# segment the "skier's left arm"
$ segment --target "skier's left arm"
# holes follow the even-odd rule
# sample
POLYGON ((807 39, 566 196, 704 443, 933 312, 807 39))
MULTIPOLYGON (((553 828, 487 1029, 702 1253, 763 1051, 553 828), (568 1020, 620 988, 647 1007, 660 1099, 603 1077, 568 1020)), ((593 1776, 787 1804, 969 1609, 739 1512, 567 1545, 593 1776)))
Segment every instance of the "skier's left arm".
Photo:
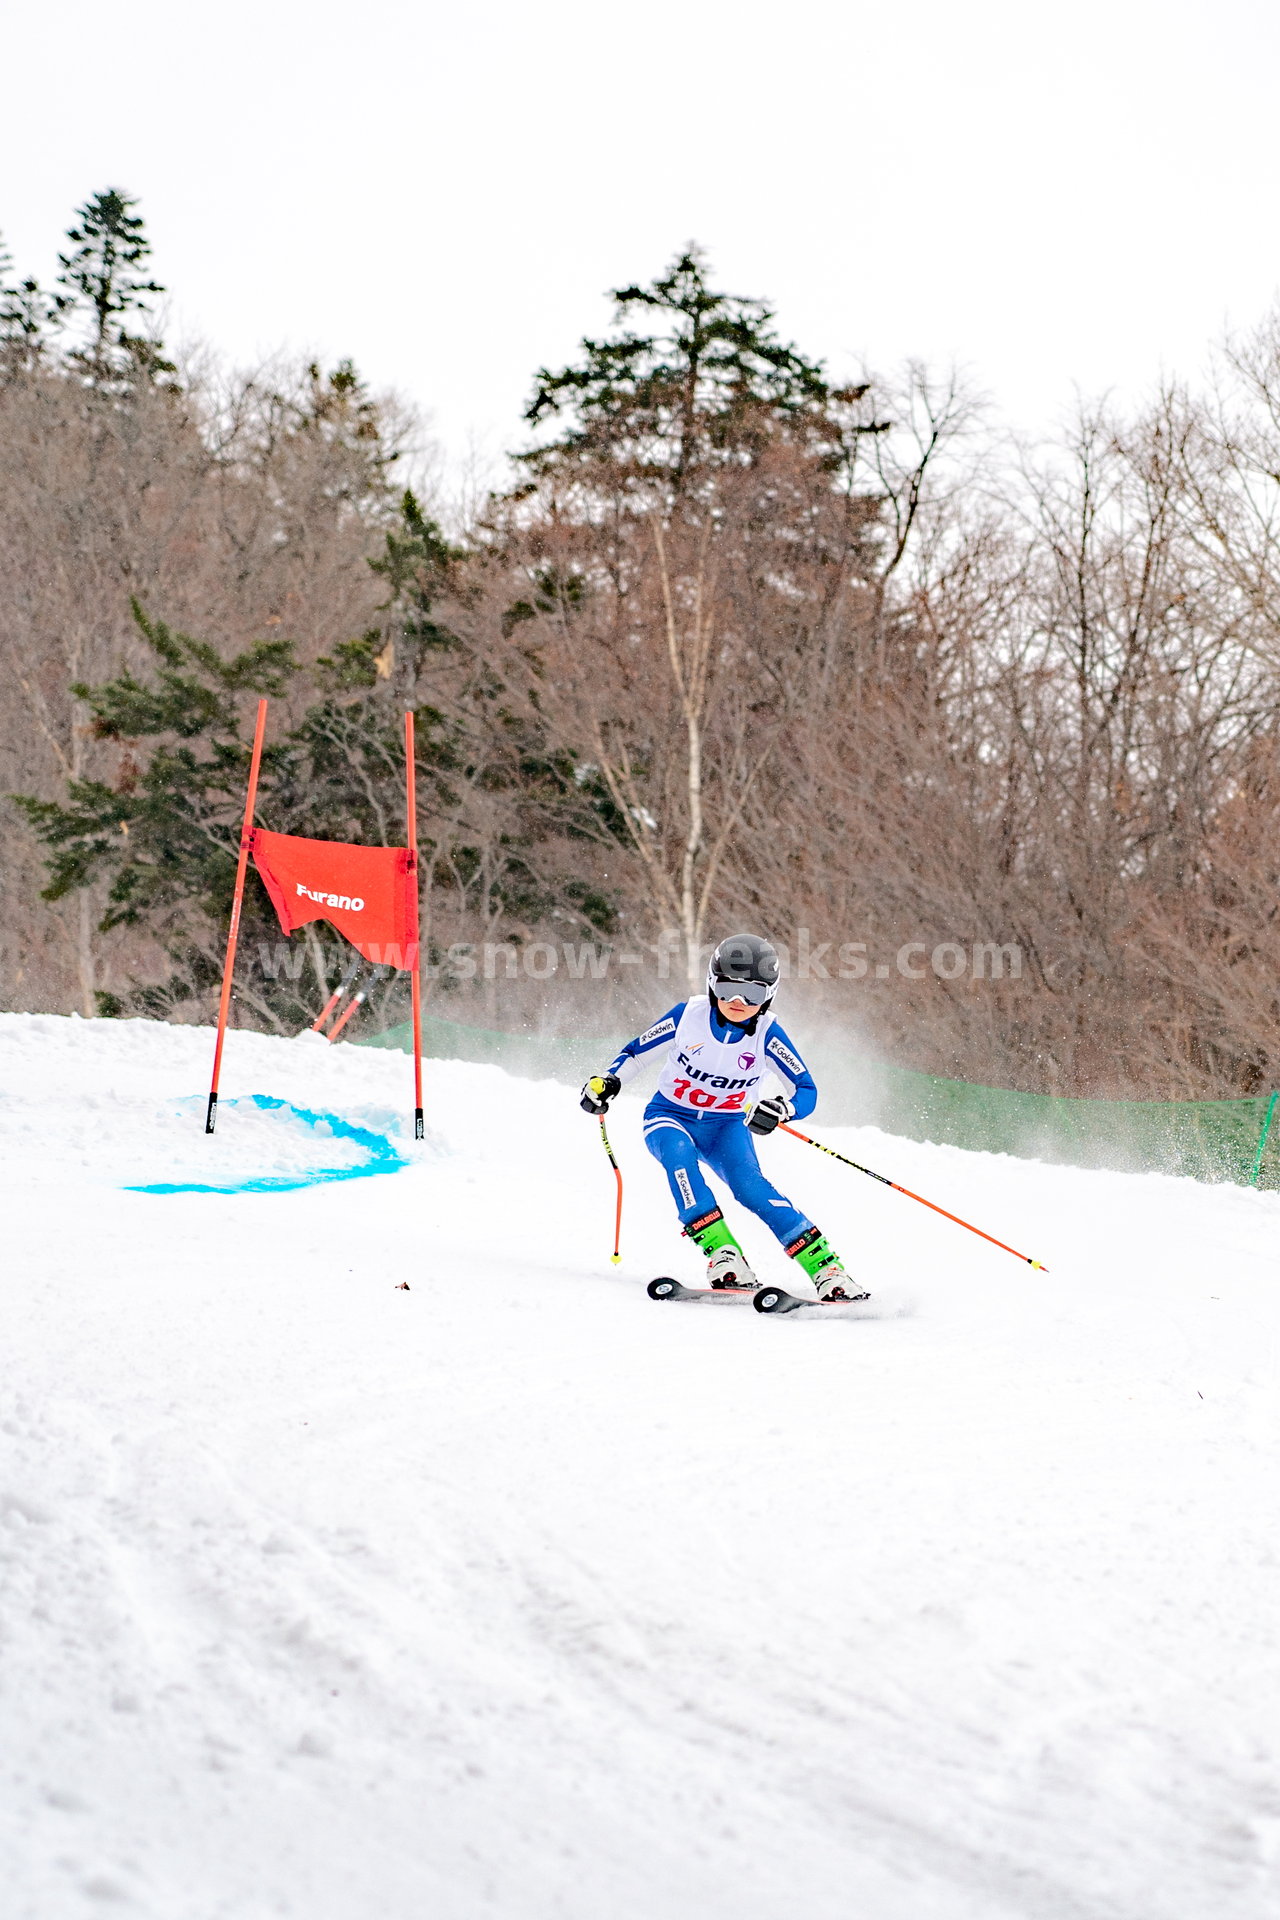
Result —
POLYGON ((803 1119, 813 1112, 817 1102, 818 1091, 811 1073, 786 1032, 775 1024, 771 1029, 764 1051, 765 1059, 775 1076, 782 1081, 791 1109, 791 1117, 803 1119))

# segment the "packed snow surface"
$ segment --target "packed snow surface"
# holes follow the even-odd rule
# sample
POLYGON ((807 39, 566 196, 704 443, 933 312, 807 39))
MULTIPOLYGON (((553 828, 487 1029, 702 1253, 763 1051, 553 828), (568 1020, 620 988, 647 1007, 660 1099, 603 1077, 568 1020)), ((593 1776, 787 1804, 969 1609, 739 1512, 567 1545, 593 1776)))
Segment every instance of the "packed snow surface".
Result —
MULTIPOLYGON (((230 1035, 218 1136, 201 1132, 212 1036, 156 1024, 0 1017, 4 1355, 0 1387, 0 1883, 6 1920, 63 1920, 110 1911, 182 1920, 1144 1920, 1271 1920, 1280 1908, 1280 1591, 1276 1546, 1277 1196, 1183 1181, 1056 1168, 811 1124, 835 1145, 1048 1263, 1044 1275, 789 1138, 761 1144, 767 1170, 822 1225, 875 1296, 862 1318, 763 1318, 744 1304, 656 1305, 643 1289, 654 1273, 698 1277, 629 1095, 609 1123, 627 1181, 623 1264, 610 1267, 614 1183, 597 1132, 570 1090, 464 1064, 427 1064, 428 1141, 412 1144, 408 1059, 324 1042, 230 1035), (146 1193, 130 1187, 201 1180, 317 1179, 285 1191, 146 1193), (332 1119, 389 1141, 397 1172, 332 1127, 332 1119)), ((742 1238, 766 1279, 794 1272, 750 1217, 742 1238)))

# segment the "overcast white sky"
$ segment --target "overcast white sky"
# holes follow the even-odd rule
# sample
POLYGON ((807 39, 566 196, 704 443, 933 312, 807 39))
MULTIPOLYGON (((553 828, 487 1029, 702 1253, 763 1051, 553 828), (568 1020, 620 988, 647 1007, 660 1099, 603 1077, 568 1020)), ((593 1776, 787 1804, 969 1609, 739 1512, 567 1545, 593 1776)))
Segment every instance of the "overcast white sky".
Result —
POLYGON ((52 278, 59 239, 76 204, 108 184, 138 195, 154 241, 156 274, 172 291, 171 335, 198 335, 243 361, 285 345, 355 359, 374 385, 397 384, 425 409, 455 456, 474 434, 491 449, 516 441, 534 367, 569 359, 581 334, 604 327, 606 287, 655 274, 690 236, 710 249, 720 285, 772 301, 783 333, 842 373, 862 354, 885 366, 909 354, 968 364, 1011 422, 1038 431, 1069 404, 1073 387, 1134 393, 1165 369, 1194 372, 1223 325, 1256 320, 1280 286, 1280 144, 1275 136, 1280 7, 1251 0, 899 0, 897 5, 652 0, 649 5, 381 0, 227 0, 205 7, 137 0, 125 11, 60 0, 7 11, 0 33, 0 225, 20 270, 52 278))

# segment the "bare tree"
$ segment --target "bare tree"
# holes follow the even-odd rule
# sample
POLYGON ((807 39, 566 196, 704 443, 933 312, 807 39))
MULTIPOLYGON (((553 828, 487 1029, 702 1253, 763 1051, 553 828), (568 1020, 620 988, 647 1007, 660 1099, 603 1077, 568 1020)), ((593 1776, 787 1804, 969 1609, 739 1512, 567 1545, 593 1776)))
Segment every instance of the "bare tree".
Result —
MULTIPOLYGON (((128 604, 134 594, 231 650, 258 633, 290 636, 306 660, 375 620, 380 586, 368 566, 388 504, 386 468, 403 425, 383 431, 382 417, 347 371, 287 370, 211 385, 196 372, 178 388, 139 382, 125 399, 87 387, 55 362, 39 362, 0 386, 0 661, 10 693, 0 712, 0 790, 54 796, 90 771, 130 780, 129 757, 92 744, 73 689, 143 663, 128 604)), ((0 887, 8 936, 2 957, 4 998, 12 1005, 73 1005, 90 1014, 129 942, 97 935, 95 900, 86 892, 61 907, 40 904, 41 861, 24 825, 11 814, 6 822, 7 855, 0 887)))

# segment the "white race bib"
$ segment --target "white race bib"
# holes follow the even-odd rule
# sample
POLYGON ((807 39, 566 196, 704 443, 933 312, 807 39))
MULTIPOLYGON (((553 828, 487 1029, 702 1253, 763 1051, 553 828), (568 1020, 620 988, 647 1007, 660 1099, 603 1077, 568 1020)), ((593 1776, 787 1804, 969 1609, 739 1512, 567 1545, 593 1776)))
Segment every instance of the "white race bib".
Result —
POLYGON ((773 1018, 761 1015, 754 1034, 731 1041, 719 1040, 713 1032, 709 998, 690 999, 681 1017, 659 1081, 658 1093, 674 1104, 692 1111, 742 1113, 754 1102, 761 1080, 769 1069, 763 1054, 773 1018))

